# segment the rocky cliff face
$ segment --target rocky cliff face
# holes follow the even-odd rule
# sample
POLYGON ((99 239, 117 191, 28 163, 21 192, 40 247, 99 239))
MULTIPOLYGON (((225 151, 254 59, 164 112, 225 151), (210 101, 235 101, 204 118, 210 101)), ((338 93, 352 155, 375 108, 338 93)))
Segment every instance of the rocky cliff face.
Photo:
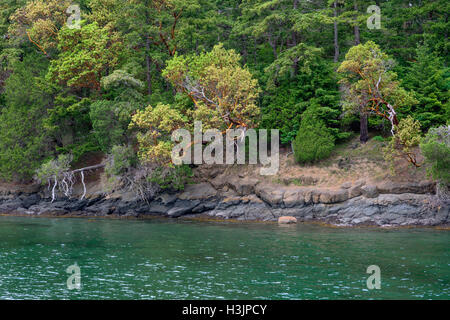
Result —
POLYGON ((33 188, 0 191, 0 213, 7 214, 36 215, 133 216, 137 217, 148 216, 165 216, 173 218, 189 218, 204 217, 214 219, 222 219, 275 221, 281 216, 294 216, 300 221, 320 221, 337 225, 352 226, 356 225, 401 226, 417 225, 422 226, 448 225, 450 221, 450 203, 435 203, 435 183, 427 181, 416 183, 368 185, 363 181, 345 183, 338 189, 320 189, 312 187, 291 187, 262 183, 256 179, 219 176, 211 181, 187 186, 181 194, 162 194, 150 203, 143 202, 130 193, 118 193, 108 196, 103 195, 97 186, 84 200, 61 198, 51 202, 47 191, 33 188))

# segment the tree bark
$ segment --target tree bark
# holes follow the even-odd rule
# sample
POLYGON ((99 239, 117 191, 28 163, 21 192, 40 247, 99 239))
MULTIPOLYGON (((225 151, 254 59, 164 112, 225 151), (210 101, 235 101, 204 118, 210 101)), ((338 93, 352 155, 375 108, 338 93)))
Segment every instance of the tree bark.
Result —
MULTIPOLYGON (((360 33, 357 17, 356 18, 354 29, 355 41, 355 45, 359 45, 360 43, 360 33)), ((356 0, 354 2, 354 8, 355 12, 358 12, 358 8, 356 0)))
POLYGON ((151 64, 150 57, 148 53, 150 48, 149 38, 147 36, 146 43, 146 49, 147 53, 145 54, 146 66, 146 71, 147 89, 148 95, 152 95, 152 88, 151 69, 151 64))
POLYGON ((365 143, 368 141, 368 117, 367 113, 363 112, 361 112, 360 115, 360 142, 364 144, 365 143))
POLYGON ((338 16, 337 7, 337 0, 335 0, 334 3, 334 47, 335 51, 334 58, 334 62, 338 62, 339 56, 339 50, 338 37, 338 33, 337 14, 338 16))

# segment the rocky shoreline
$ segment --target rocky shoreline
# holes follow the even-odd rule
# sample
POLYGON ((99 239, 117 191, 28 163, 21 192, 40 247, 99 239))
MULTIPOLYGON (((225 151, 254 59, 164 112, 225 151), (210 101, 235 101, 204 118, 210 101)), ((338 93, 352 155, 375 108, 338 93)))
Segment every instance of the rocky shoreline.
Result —
POLYGON ((321 222, 341 226, 358 226, 363 225, 384 226, 444 226, 450 224, 450 203, 435 204, 435 183, 428 181, 402 184, 388 183, 377 185, 366 184, 365 181, 348 182, 336 189, 320 189, 312 187, 283 186, 263 183, 255 179, 247 178, 227 178, 220 176, 210 181, 186 186, 182 193, 163 193, 149 203, 140 200, 130 193, 125 192, 106 195, 99 191, 89 193, 84 201, 76 198, 58 198, 52 203, 47 190, 36 186, 0 191, 0 214, 13 215, 48 216, 95 216, 142 217, 155 216, 175 218, 205 218, 225 220, 252 221, 276 221, 283 216, 293 216, 299 221, 321 222))

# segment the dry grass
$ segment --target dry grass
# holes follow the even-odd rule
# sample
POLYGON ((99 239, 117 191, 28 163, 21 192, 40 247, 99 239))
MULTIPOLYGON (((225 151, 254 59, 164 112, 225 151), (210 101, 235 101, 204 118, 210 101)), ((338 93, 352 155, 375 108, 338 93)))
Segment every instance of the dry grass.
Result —
POLYGON ((402 159, 396 162, 396 171, 394 176, 392 176, 389 168, 389 164, 384 161, 382 149, 386 143, 381 141, 370 140, 365 144, 361 144, 357 137, 348 141, 337 146, 330 157, 313 165, 300 165, 295 162, 293 155, 286 150, 280 151, 280 170, 276 176, 268 176, 264 177, 259 175, 259 166, 251 165, 242 165, 224 166, 222 172, 229 176, 251 177, 264 180, 269 182, 286 185, 327 187, 331 188, 338 187, 344 182, 355 181, 363 179, 368 183, 379 183, 386 180, 400 182, 425 180, 427 177, 424 169, 412 167, 408 162, 402 159))

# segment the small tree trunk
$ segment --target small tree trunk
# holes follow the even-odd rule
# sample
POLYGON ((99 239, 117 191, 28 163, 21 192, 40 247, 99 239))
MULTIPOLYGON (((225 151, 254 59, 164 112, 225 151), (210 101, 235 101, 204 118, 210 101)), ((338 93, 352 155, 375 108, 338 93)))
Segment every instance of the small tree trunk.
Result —
POLYGON ((152 94, 152 87, 151 68, 151 63, 149 54, 150 46, 150 41, 147 35, 146 44, 146 51, 147 51, 145 55, 146 69, 147 90, 148 95, 151 96, 152 94))
POLYGON ((368 117, 367 113, 361 112, 360 117, 360 142, 364 144, 365 143, 368 141, 368 117))
POLYGON ((339 58, 339 53, 338 34, 338 29, 337 18, 338 14, 337 10, 337 1, 334 1, 334 42, 334 47, 335 51, 334 58, 334 62, 338 62, 339 58))
MULTIPOLYGON (((355 45, 359 45, 360 43, 360 32, 358 22, 356 17, 356 20, 354 28, 355 41, 355 45)), ((358 12, 358 8, 357 3, 358 2, 354 1, 354 9, 357 13, 358 12)))

